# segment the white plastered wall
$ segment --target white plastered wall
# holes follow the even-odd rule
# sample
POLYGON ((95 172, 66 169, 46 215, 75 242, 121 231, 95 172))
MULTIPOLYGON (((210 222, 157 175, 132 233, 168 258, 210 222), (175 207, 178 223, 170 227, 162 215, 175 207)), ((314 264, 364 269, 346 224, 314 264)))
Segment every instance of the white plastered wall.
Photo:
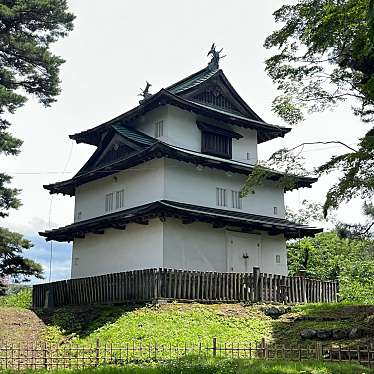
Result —
POLYGON ((164 267, 168 268, 192 270, 205 271, 226 271, 226 248, 225 231, 221 229, 213 229, 211 225, 197 222, 192 224, 184 224, 180 221, 173 219, 167 219, 164 225, 164 267))
POLYGON ((273 217, 283 218, 285 214, 284 203, 284 194, 282 188, 276 186, 274 183, 270 182, 263 186, 256 187, 254 194, 250 194, 242 199, 242 209, 238 210, 231 207, 231 190, 240 191, 245 181, 245 175, 234 173, 227 173, 223 171, 206 167, 201 170, 193 165, 166 158, 165 163, 165 188, 164 197, 168 200, 217 208, 216 201, 216 187, 224 188, 227 190, 228 202, 228 206, 218 208, 240 211, 248 213, 268 216, 273 217), (277 207, 277 214, 274 214, 274 207, 277 207))
POLYGON ((155 159, 107 177, 103 178, 87 183, 76 188, 75 203, 75 221, 79 212, 81 212, 81 221, 106 214, 105 209, 105 195, 109 193, 118 191, 124 189, 124 205, 122 209, 126 209, 163 199, 164 193, 164 159, 155 159))
MULTIPOLYGON (((210 224, 198 222, 190 224, 184 224, 180 221, 175 219, 167 219, 163 226, 164 231, 163 238, 163 263, 166 268, 206 271, 213 271, 222 272, 231 271, 228 267, 228 243, 227 239, 236 233, 228 230, 213 228, 210 224)), ((262 272, 270 273, 274 274, 287 275, 287 263, 286 242, 283 235, 274 236, 270 236, 265 232, 259 232, 260 246, 259 266, 262 272), (281 263, 276 263, 277 255, 278 255, 281 263)), ((243 238, 248 237, 248 244, 250 245, 253 234, 237 233, 243 238)))
POLYGON ((237 126, 233 126, 229 124, 217 123, 195 114, 170 105, 157 108, 143 116, 133 124, 136 129, 153 137, 155 136, 155 122, 163 120, 163 136, 158 139, 172 145, 198 152, 201 152, 201 132, 196 123, 197 120, 205 121, 212 124, 223 128, 232 130, 243 136, 243 138, 232 140, 232 159, 238 161, 253 164, 257 163, 257 132, 251 129, 247 129, 237 126), (247 152, 250 158, 247 160, 247 152))
POLYGON ((85 238, 75 239, 73 244, 71 278, 77 278, 126 271, 158 267, 162 267, 163 263, 163 231, 162 222, 158 219, 152 219, 148 225, 129 224, 125 230, 107 229, 103 235, 87 234, 85 238))

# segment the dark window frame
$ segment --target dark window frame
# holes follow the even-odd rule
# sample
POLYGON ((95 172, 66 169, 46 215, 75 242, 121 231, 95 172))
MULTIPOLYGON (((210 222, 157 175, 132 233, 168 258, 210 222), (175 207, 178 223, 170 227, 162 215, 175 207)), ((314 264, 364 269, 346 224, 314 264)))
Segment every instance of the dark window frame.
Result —
POLYGON ((207 154, 224 158, 231 159, 232 157, 232 138, 225 135, 207 131, 202 131, 202 135, 201 152, 207 154))
POLYGON ((199 120, 195 122, 201 131, 201 152, 207 154, 224 158, 228 159, 232 159, 232 139, 234 138, 239 139, 243 137, 242 135, 232 130, 220 127, 207 123, 206 123, 199 120))

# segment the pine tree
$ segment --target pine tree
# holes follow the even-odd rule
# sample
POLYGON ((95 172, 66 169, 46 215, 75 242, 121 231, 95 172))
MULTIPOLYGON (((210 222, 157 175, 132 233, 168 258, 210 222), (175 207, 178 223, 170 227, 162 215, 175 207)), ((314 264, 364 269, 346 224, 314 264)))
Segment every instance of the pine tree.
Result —
MULTIPOLYGON (((16 110, 25 104, 28 94, 36 97, 42 105, 47 106, 54 102, 60 91, 59 82, 59 69, 64 60, 50 51, 50 44, 66 36, 73 27, 74 15, 68 12, 66 0, 0 0, 0 154, 9 155, 17 155, 23 142, 15 137, 8 131, 11 124, 8 119, 16 110)), ((31 244, 19 234, 0 228, 0 278, 6 276, 24 280, 32 275, 41 277, 42 269, 40 265, 22 256, 22 250, 30 248, 31 244)), ((0 172, 0 217, 6 217, 11 209, 18 209, 21 203, 18 197, 19 190, 8 186, 12 178, 7 174, 0 172)))

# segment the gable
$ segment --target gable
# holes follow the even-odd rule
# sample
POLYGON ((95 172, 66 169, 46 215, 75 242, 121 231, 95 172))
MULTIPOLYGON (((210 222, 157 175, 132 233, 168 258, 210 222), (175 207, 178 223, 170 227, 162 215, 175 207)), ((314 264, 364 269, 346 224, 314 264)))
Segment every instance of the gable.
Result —
POLYGON ((239 114, 249 119, 264 122, 248 105, 239 95, 230 83, 222 71, 223 70, 218 70, 215 74, 206 77, 206 79, 197 83, 196 84, 178 92, 177 95, 183 98, 199 104, 211 107, 227 113, 239 114))
POLYGON ((139 147, 135 147, 134 145, 130 143, 125 141, 119 134, 115 134, 112 139, 100 155, 92 166, 94 168, 107 165, 126 156, 131 154, 139 149, 139 147))
POLYGON ((213 107, 220 108, 226 111, 235 112, 240 113, 240 109, 235 104, 231 98, 224 94, 222 89, 217 85, 210 85, 199 92, 195 93, 190 99, 190 100, 211 106, 213 107))
POLYGON ((113 125, 106 135, 101 143, 83 167, 79 171, 76 175, 80 175, 87 172, 112 164, 112 163, 130 156, 140 150, 141 150, 154 143, 157 140, 130 128, 124 128, 123 126, 113 125))

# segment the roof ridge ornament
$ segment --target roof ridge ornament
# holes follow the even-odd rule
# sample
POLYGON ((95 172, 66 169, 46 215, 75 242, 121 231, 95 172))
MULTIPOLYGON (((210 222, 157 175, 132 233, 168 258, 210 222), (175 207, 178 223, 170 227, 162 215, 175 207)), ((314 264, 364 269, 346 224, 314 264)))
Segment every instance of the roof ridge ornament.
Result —
POLYGON ((215 43, 213 43, 210 50, 207 55, 207 56, 212 55, 211 61, 208 64, 208 68, 213 71, 213 70, 217 70, 219 67, 219 60, 223 58, 227 56, 225 55, 221 56, 220 53, 222 52, 223 48, 221 48, 218 52, 216 49, 215 43))
POLYGON ((149 92, 149 88, 153 85, 146 81, 146 87, 144 89, 140 89, 141 91, 141 93, 137 95, 140 96, 141 96, 144 98, 139 101, 139 104, 143 104, 146 100, 150 98, 153 95, 149 92))

